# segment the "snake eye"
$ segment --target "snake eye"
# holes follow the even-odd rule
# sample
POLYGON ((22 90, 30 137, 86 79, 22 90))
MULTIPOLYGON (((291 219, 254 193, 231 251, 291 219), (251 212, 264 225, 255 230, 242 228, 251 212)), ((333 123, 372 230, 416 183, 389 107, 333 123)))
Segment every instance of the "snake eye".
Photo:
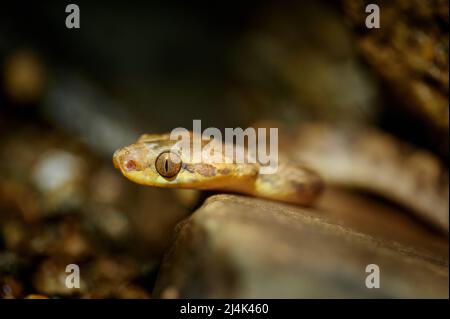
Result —
POLYGON ((155 162, 155 165, 156 169, 160 175, 167 178, 171 178, 177 175, 181 168, 181 160, 179 156, 175 153, 168 151, 161 153, 157 158, 155 162))

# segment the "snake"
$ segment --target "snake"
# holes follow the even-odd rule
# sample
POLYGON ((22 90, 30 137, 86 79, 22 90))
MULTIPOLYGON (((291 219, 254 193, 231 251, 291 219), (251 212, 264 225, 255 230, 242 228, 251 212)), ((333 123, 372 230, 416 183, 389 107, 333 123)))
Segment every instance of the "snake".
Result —
POLYGON ((309 206, 317 202, 327 185, 355 189, 374 194, 405 207, 430 224, 448 233, 449 207, 448 169, 433 153, 408 143, 377 128, 371 127, 362 129, 346 130, 329 124, 319 123, 308 123, 281 135, 279 143, 279 155, 278 168, 274 174, 261 174, 261 165, 257 163, 238 163, 234 161, 211 161, 203 156, 201 162, 193 162, 190 156, 186 156, 176 148, 177 140, 170 140, 170 134, 144 134, 134 143, 117 150, 113 156, 113 164, 128 179, 139 184, 167 188, 181 188, 219 191, 236 193, 294 204, 309 206))
MULTIPOLYGON (((170 134, 144 134, 134 143, 116 151, 113 156, 113 162, 116 168, 120 169, 123 175, 133 182, 143 185, 167 188, 180 188, 221 191, 237 193, 279 201, 303 205, 312 205, 322 192, 324 185, 322 178, 314 171, 304 166, 285 161, 280 163, 275 173, 271 174, 261 174, 261 165, 257 162, 246 161, 242 163, 233 158, 227 158, 225 152, 219 152, 220 159, 208 160, 216 154, 203 152, 200 157, 201 162, 195 160, 194 147, 190 148, 191 153, 187 154, 183 149, 177 146, 178 140, 170 140, 170 134)), ((220 141, 203 140, 201 147, 197 152, 201 152, 208 143, 217 143, 214 150, 223 150, 225 146, 220 141)), ((190 136, 195 136, 191 131, 190 136)), ((245 147, 237 145, 233 147, 245 147)))

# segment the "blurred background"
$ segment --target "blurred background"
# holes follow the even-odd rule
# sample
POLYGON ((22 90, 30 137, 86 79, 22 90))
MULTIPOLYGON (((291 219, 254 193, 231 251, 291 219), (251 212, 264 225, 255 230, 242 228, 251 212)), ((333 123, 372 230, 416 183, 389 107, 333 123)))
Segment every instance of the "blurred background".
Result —
POLYGON ((114 150, 132 142, 142 133, 162 133, 179 126, 191 128, 193 119, 201 119, 203 127, 246 127, 259 120, 277 120, 291 127, 314 119, 344 126, 377 126, 411 143, 431 151, 446 162, 448 155, 448 1, 380 1, 382 29, 373 33, 364 26, 366 1, 294 1, 282 2, 258 1, 203 3, 124 1, 77 1, 80 11, 81 29, 68 29, 65 25, 67 3, 46 1, 0 5, 0 297, 21 297, 31 294, 68 297, 127 298, 150 297, 161 256, 169 244, 175 225, 198 205, 196 195, 138 186, 124 179, 112 168, 111 157, 114 150), (73 291, 60 284, 67 263, 81 264, 84 270, 82 289, 73 291))

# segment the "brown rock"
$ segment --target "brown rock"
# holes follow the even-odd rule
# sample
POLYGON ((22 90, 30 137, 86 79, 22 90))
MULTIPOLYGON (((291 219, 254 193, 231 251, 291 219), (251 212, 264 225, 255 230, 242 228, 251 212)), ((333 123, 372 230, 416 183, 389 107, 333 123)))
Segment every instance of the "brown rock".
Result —
MULTIPOLYGON (((383 224, 377 224, 377 218, 367 219, 371 224, 363 225, 364 209, 360 221, 351 223, 353 214, 322 212, 318 209, 297 207, 258 199, 231 195, 218 195, 210 198, 187 220, 178 227, 174 242, 165 257, 158 276, 154 292, 154 297, 173 298, 267 298, 408 298, 429 297, 448 298, 448 264, 445 250, 428 250, 407 245, 411 235, 405 236, 386 235, 380 227, 389 223, 389 214, 383 214, 383 224), (380 289, 368 289, 365 284, 367 275, 366 266, 370 264, 377 264, 380 269, 380 289)), ((399 224, 399 232, 405 233, 405 225, 397 216, 390 221, 399 224)), ((415 232, 426 241, 440 241, 424 232, 415 232)))

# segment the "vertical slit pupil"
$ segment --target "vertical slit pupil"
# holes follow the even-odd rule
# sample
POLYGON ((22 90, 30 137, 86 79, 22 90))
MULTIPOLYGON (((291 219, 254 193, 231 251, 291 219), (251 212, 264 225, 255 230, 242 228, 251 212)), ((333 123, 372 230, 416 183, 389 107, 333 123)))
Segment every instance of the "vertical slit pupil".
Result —
POLYGON ((175 160, 173 160, 169 157, 173 154, 169 154, 169 152, 164 152, 158 156, 155 162, 155 167, 158 173, 164 177, 168 178, 172 178, 173 176, 177 175, 181 168, 181 162, 178 156, 177 155, 173 155, 173 156, 177 156, 175 160))

